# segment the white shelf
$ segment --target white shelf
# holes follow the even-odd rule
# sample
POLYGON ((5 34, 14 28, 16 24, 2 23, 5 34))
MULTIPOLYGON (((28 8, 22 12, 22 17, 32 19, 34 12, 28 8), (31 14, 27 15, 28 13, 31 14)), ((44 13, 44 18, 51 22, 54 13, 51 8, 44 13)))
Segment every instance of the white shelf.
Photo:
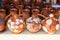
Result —
MULTIPOLYGON (((28 35, 26 34, 31 35, 29 34, 38 35, 36 34, 43 35, 41 34, 47 35, 47 33, 42 30, 40 30, 40 31, 36 33, 32 33, 25 29, 21 34, 20 32, 21 36, 23 34, 28 35)), ((6 32, 0 33, 3 34, 14 34, 9 30, 4 31, 6 32)), ((59 30, 54 34, 52 35, 59 34, 60 34, 60 30, 59 30)))
POLYGON ((6 31, 0 34, 0 40, 59 40, 60 38, 60 30, 56 32, 56 33, 51 35, 46 33, 42 30, 41 30, 37 33, 30 33, 29 31, 25 30, 21 33, 19 34, 13 34, 11 31, 7 30, 6 31))

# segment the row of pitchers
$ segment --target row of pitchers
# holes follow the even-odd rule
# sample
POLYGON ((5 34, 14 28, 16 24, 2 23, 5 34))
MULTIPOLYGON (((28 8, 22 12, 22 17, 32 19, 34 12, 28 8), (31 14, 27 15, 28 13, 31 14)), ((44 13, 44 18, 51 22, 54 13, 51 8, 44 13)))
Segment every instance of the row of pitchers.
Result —
POLYGON ((12 4, 17 5, 21 4, 28 5, 34 5, 32 4, 37 5, 39 5, 44 3, 48 3, 55 4, 60 3, 60 1, 58 0, 8 0, 10 1, 6 0, 1 0, 1 4, 4 5, 12 4))
MULTIPOLYGON (((27 17, 28 15, 24 16, 23 19, 20 14, 19 16, 17 13, 17 11, 14 7, 13 9, 10 9, 10 14, 8 16, 7 15, 5 19, 7 19, 8 17, 7 23, 4 19, 4 18, 5 16, 4 15, 5 14, 1 15, 3 14, 0 15, 4 16, 3 18, 2 16, 0 19, 0 31, 3 31, 3 29, 4 31, 6 24, 10 31, 12 31, 14 33, 18 34, 22 32, 26 27, 28 31, 32 32, 36 33, 34 32, 38 32, 42 27, 44 31, 50 34, 52 34, 56 32, 58 31, 56 30, 59 30, 60 25, 58 19, 57 20, 54 16, 54 14, 50 13, 51 14, 47 17, 46 17, 38 12, 36 12, 32 13, 31 17, 28 17, 27 17), (40 16, 44 18, 43 20, 42 20, 38 17, 40 16), (26 18, 27 16, 26 20, 24 20, 24 18, 25 16, 26 18)), ((5 10, 3 8, 1 11, 0 9, 1 12, 4 11, 5 13, 5 10)), ((28 11, 30 10, 25 9, 28 11)), ((60 17, 60 14, 59 15, 60 17)))

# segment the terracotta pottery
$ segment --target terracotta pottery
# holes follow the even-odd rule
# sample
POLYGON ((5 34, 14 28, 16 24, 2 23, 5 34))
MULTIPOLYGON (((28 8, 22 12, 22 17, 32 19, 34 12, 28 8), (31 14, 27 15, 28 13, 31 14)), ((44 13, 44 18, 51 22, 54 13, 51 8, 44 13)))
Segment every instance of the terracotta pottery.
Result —
POLYGON ((3 4, 8 4, 9 1, 7 0, 2 0, 3 4))
POLYGON ((25 6, 25 9, 30 9, 31 11, 32 7, 33 6, 25 6))
POLYGON ((32 0, 23 0, 23 4, 26 6, 27 5, 31 5, 32 4, 32 0))
POLYGON ((20 17, 19 16, 17 13, 17 9, 13 8, 11 9, 10 10, 10 17, 7 23, 7 25, 10 31, 11 31, 16 34, 18 34, 22 32, 25 28, 25 24, 24 20, 20 17))
POLYGON ((58 19, 59 17, 59 10, 57 9, 55 9, 53 13, 55 18, 58 19))
POLYGON ((2 6, 6 7, 5 8, 9 7, 9 1, 7 0, 2 0, 2 6))
POLYGON ((2 8, 0 10, 0 18, 5 19, 6 15, 6 10, 2 8))
POLYGON ((48 17, 48 16, 52 11, 53 13, 53 9, 51 5, 49 4, 45 4, 45 5, 41 12, 42 14, 43 15, 47 17, 48 17))
POLYGON ((11 1, 15 6, 21 4, 22 0, 11 0, 11 1))
POLYGON ((26 19, 30 17, 30 9, 24 9, 22 12, 22 17, 26 22, 26 19))
POLYGON ((5 11, 6 13, 5 9, 0 9, 0 32, 3 32, 5 29, 6 28, 5 23, 5 18, 6 14, 5 11))
POLYGON ((45 18, 42 22, 42 26, 43 30, 49 34, 53 34, 57 32, 59 29, 59 25, 60 27, 59 22, 55 17, 54 19, 54 14, 50 14, 49 17, 45 18))
POLYGON ((19 10, 18 11, 19 16, 22 16, 22 12, 24 7, 23 5, 19 5, 15 7, 19 10))
POLYGON ((40 11, 37 9, 32 9, 32 16, 30 17, 26 20, 26 23, 27 27, 26 25, 27 30, 33 33, 38 32, 41 28, 41 20, 38 16, 38 15, 40 11))
POLYGON ((33 0, 33 4, 36 5, 38 5, 43 4, 43 0, 33 0))
POLYGON ((50 13, 49 8, 43 8, 41 12, 41 14, 47 17, 48 17, 48 16, 50 13))
POLYGON ((32 9, 40 9, 40 7, 38 6, 33 6, 32 9))

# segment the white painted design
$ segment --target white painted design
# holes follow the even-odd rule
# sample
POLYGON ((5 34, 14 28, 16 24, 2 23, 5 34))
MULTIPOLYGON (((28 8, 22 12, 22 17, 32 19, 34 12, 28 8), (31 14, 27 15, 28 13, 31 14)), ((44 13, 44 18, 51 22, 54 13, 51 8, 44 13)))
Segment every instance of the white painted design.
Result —
POLYGON ((23 23, 23 20, 18 21, 22 23, 23 23))
POLYGON ((18 30, 14 30, 14 32, 18 32, 18 30))
POLYGON ((28 30, 32 29, 33 24, 28 24, 27 27, 28 30))
POLYGON ((40 21, 40 19, 38 18, 34 18, 32 21, 32 17, 31 17, 27 19, 27 22, 33 22, 33 21, 37 23, 41 22, 40 21))
POLYGON ((11 22, 11 20, 7 21, 10 22, 11 22))
POLYGON ((8 27, 10 27, 10 24, 7 24, 8 27))
POLYGON ((50 14, 49 17, 54 17, 54 15, 52 14, 50 14))
POLYGON ((25 22, 21 19, 16 19, 14 23, 11 19, 9 19, 7 25, 10 30, 10 31, 15 32, 21 32, 23 30, 16 30, 16 29, 20 28, 18 27, 23 28, 23 24, 19 26, 18 25, 23 22, 23 23, 25 22), (9 23, 9 24, 8 25, 8 23, 9 23), (13 31, 13 29, 14 29, 14 30, 13 31))
POLYGON ((14 26, 9 26, 13 29, 14 29, 14 26))
POLYGON ((58 19, 54 18, 54 20, 58 21, 58 19))
POLYGON ((45 32, 48 32, 47 28, 43 26, 44 27, 42 27, 45 32))
POLYGON ((38 18, 34 18, 33 21, 37 23, 41 22, 40 21, 40 19, 38 18))
POLYGON ((16 22, 20 21, 18 20, 20 19, 16 19, 16 22))
POLYGON ((27 22, 32 22, 32 17, 31 17, 27 19, 27 22))
POLYGON ((23 24, 22 25, 21 23, 20 28, 23 28, 23 24))
MULTIPOLYGON (((26 22, 27 26, 27 28, 29 31, 33 31, 37 26, 37 24, 34 29, 33 26, 34 24, 31 22, 35 21, 33 22, 38 23, 40 22, 40 19, 38 18, 34 18, 33 20, 32 17, 28 18, 26 22), (30 22, 32 23, 27 23, 30 22)), ((37 28, 42 28, 40 26, 41 26, 40 24, 39 27, 37 28)))
POLYGON ((59 24, 56 25, 56 30, 59 30, 59 24))
POLYGON ((18 29, 20 27, 16 26, 15 25, 15 29, 18 29))
POLYGON ((50 19, 49 18, 46 22, 47 25, 51 25, 52 24, 52 20, 50 19))
POLYGON ((8 28, 12 31, 10 24, 7 24, 8 28))
POLYGON ((19 24, 19 22, 15 22, 15 24, 19 24))
POLYGON ((15 23, 14 22, 10 22, 11 24, 12 27, 15 23))

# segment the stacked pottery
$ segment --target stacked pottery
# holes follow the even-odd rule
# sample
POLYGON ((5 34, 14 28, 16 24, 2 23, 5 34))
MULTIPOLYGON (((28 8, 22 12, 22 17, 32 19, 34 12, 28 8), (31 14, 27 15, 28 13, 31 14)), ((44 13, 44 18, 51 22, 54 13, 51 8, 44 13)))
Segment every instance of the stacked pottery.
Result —
POLYGON ((49 34, 53 34, 57 32, 59 29, 59 23, 57 19, 55 19, 53 14, 50 14, 49 17, 48 17, 42 21, 42 26, 43 30, 49 34))
POLYGON ((33 0, 33 4, 35 5, 39 5, 42 4, 43 0, 33 0))
POLYGON ((30 17, 26 20, 26 24, 27 26, 26 25, 27 30, 33 33, 38 32, 41 28, 41 21, 38 16, 37 13, 38 15, 40 11, 37 9, 32 9, 32 16, 30 17))
POLYGON ((12 8, 11 10, 10 8, 10 13, 11 17, 9 19, 7 23, 7 25, 10 31, 11 31, 16 34, 18 34, 22 32, 25 28, 25 24, 24 20, 20 17, 19 17, 17 13, 17 9, 16 8, 12 8))
POLYGON ((11 1, 15 6, 21 4, 22 0, 11 0, 11 1))
POLYGON ((8 0, 2 0, 3 4, 7 4, 8 2, 8 0))
POLYGON ((22 12, 24 7, 23 5, 19 5, 15 7, 19 10, 18 11, 19 16, 22 16, 22 12))
POLYGON ((51 7, 47 7, 43 8, 41 12, 42 14, 43 15, 47 17, 48 17, 48 16, 51 12, 52 11, 53 11, 51 7))
POLYGON ((30 9, 27 8, 23 10, 22 13, 22 17, 26 22, 26 19, 30 17, 30 9))
POLYGON ((56 8, 53 12, 55 18, 58 19, 59 17, 59 10, 57 9, 56 8))
POLYGON ((31 5, 32 1, 33 0, 23 0, 23 4, 26 5, 24 6, 31 5))
POLYGON ((25 6, 25 9, 30 9, 30 11, 32 7, 30 6, 25 6))
POLYGON ((40 7, 38 6, 33 6, 32 9, 40 9, 40 7))
POLYGON ((21 17, 25 20, 30 17, 30 6, 26 6, 24 10, 24 6, 23 5, 19 5, 15 7, 20 11, 18 13, 20 17, 21 17))
POLYGON ((9 1, 7 0, 2 0, 2 6, 6 7, 4 8, 9 7, 9 1))
POLYGON ((6 13, 5 9, 0 9, 0 32, 4 31, 6 27, 5 26, 5 19, 4 21, 6 14, 6 13), (3 15, 4 15, 4 16, 3 17, 3 15))
POLYGON ((47 17, 48 17, 48 12, 49 14, 48 8, 43 8, 41 12, 42 14, 43 15, 47 17))

